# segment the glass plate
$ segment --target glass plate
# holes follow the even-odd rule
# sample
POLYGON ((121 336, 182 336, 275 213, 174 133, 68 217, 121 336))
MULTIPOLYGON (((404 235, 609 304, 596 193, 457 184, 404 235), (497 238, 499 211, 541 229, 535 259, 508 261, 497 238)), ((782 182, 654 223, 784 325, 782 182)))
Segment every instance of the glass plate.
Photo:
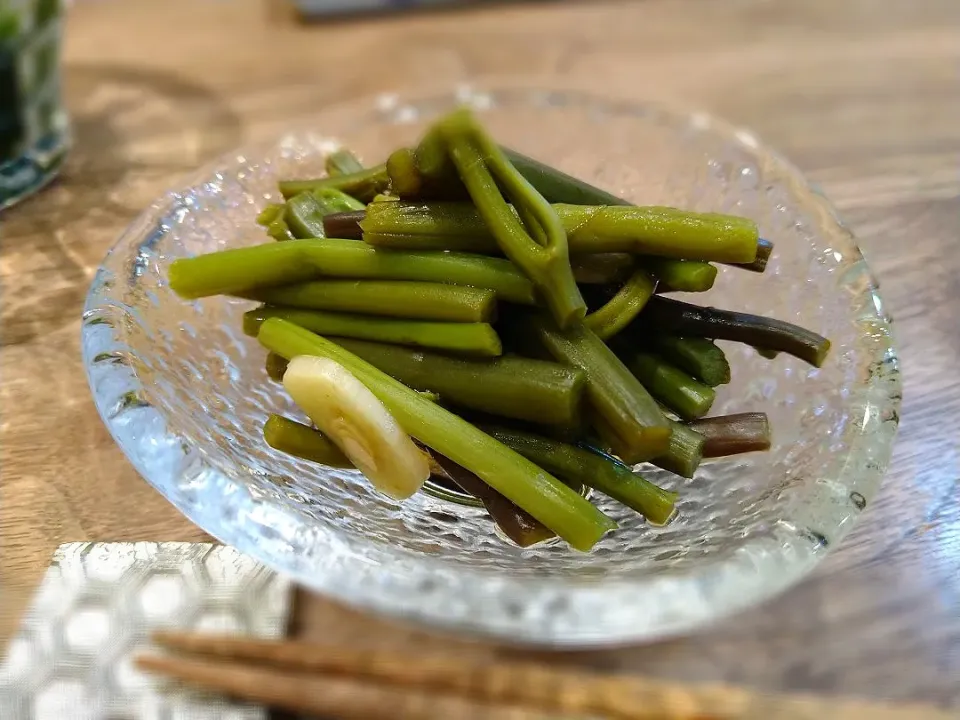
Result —
POLYGON ((456 630, 493 635, 512 642, 581 646, 651 639, 679 633, 771 597, 808 572, 846 533, 877 491, 896 434, 900 393, 899 371, 887 317, 857 246, 826 200, 806 183, 797 171, 747 132, 730 128, 710 117, 561 90, 502 85, 426 96, 384 96, 327 110, 306 128, 293 129, 272 143, 242 149, 215 162, 157 200, 119 239, 94 278, 82 320, 83 354, 95 403, 116 441, 144 478, 201 528, 306 585, 354 606, 456 630), (693 481, 644 467, 651 480, 680 492, 678 519, 660 529, 602 497, 599 504, 621 524, 589 554, 575 552, 559 542, 521 551, 495 534, 481 511, 421 494, 401 505, 378 494, 356 473, 333 470, 274 453, 261 439, 261 425, 270 411, 301 416, 264 372, 264 350, 240 331, 240 319, 250 302, 221 298, 182 302, 167 288, 166 271, 175 258, 266 241, 254 218, 261 207, 278 198, 277 179, 321 174, 325 154, 344 144, 368 162, 380 162, 389 150, 416 141, 427 122, 461 102, 473 106, 499 141, 639 203, 749 215, 777 248, 765 275, 722 267, 715 288, 694 301, 769 315, 806 326, 832 339, 833 351, 821 370, 786 356, 766 361, 750 348, 724 343, 734 369, 733 383, 721 388, 712 414, 766 410, 775 432, 772 451, 705 463, 693 481))

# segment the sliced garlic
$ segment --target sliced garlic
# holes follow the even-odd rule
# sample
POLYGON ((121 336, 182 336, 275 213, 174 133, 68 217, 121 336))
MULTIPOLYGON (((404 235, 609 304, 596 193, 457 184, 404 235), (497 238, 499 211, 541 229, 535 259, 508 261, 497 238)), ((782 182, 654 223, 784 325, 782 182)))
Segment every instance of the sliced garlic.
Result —
POLYGON ((298 356, 291 360, 283 377, 283 385, 293 400, 310 418, 321 432, 331 439, 380 492, 399 500, 408 498, 419 490, 430 474, 429 458, 402 429, 375 395, 344 367, 326 358, 311 356, 298 356))

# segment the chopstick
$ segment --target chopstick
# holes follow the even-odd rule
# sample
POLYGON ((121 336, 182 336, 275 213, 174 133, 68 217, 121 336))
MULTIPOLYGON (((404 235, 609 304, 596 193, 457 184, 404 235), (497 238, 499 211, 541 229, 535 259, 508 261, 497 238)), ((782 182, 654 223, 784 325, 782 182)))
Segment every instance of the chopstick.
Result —
POLYGON ((208 661, 157 657, 140 657, 137 662, 140 668, 163 675, 199 689, 219 691, 233 697, 279 709, 340 720, 483 720, 555 720, 556 715, 500 704, 478 703, 466 698, 422 690, 414 691, 401 687, 364 682, 353 678, 295 675, 254 665, 211 665, 208 661))
POLYGON ((139 667, 197 687, 221 691, 235 697, 296 712, 310 712, 351 720, 386 717, 397 720, 465 719, 545 720, 549 718, 608 718, 612 720, 876 720, 947 720, 947 715, 930 706, 886 706, 847 700, 763 695, 740 688, 716 685, 685 685, 657 680, 556 669, 534 663, 506 662, 473 663, 440 653, 423 656, 384 650, 365 650, 292 641, 270 641, 219 635, 161 632, 153 638, 162 647, 173 651, 204 656, 205 660, 151 656, 137 658, 139 667))

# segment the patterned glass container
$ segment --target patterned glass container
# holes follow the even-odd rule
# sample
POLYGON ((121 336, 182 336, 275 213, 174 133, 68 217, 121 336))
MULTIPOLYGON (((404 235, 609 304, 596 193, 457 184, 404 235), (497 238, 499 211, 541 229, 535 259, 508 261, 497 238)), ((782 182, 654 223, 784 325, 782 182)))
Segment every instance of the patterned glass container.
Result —
POLYGON ((516 643, 583 646, 663 638, 752 606, 794 584, 841 541, 878 490, 896 432, 901 391, 890 321, 857 245, 826 200, 789 164, 750 133, 699 113, 603 97, 522 79, 445 91, 398 92, 327 108, 304 127, 288 127, 281 137, 229 153, 168 190, 129 227, 100 266, 88 296, 81 330, 84 359, 97 408, 114 438, 141 474, 194 522, 217 537, 306 585, 353 606, 460 631, 491 635, 516 643), (694 302, 772 316, 802 325, 832 339, 829 362, 815 369, 787 356, 767 361, 750 347, 724 344, 735 373, 717 395, 713 414, 763 410, 769 414, 775 437, 770 452, 706 462, 689 482, 653 467, 640 468, 649 479, 681 494, 675 521, 657 528, 610 500, 597 498, 598 505, 620 524, 587 555, 555 542, 521 550, 491 532, 484 513, 419 493, 401 504, 377 493, 361 475, 286 457, 260 440, 268 413, 301 416, 264 370, 264 349, 242 332, 241 318, 252 302, 224 296, 186 303, 170 291, 168 269, 177 258, 265 241, 255 216, 278 197, 277 180, 321 174, 327 154, 344 144, 370 164, 421 135, 434 119, 463 103, 473 108, 500 142, 640 204, 734 213, 753 218, 777 249, 763 275, 723 266, 714 289, 697 295, 694 302))

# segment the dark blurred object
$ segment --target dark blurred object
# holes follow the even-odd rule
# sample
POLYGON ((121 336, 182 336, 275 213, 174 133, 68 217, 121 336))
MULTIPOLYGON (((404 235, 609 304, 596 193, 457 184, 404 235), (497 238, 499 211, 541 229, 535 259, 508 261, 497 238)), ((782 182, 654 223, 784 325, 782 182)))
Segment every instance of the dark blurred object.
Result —
POLYGON ((493 3, 498 0, 274 0, 289 5, 300 18, 306 20, 319 20, 331 17, 341 17, 365 15, 376 13, 389 13, 403 11, 453 8, 459 6, 474 6, 493 3))
POLYGON ((66 117, 61 104, 60 77, 60 46, 62 18, 61 0, 30 0, 26 2, 10 3, 0 0, 0 209, 10 205, 43 186, 58 172, 68 145, 66 117))

